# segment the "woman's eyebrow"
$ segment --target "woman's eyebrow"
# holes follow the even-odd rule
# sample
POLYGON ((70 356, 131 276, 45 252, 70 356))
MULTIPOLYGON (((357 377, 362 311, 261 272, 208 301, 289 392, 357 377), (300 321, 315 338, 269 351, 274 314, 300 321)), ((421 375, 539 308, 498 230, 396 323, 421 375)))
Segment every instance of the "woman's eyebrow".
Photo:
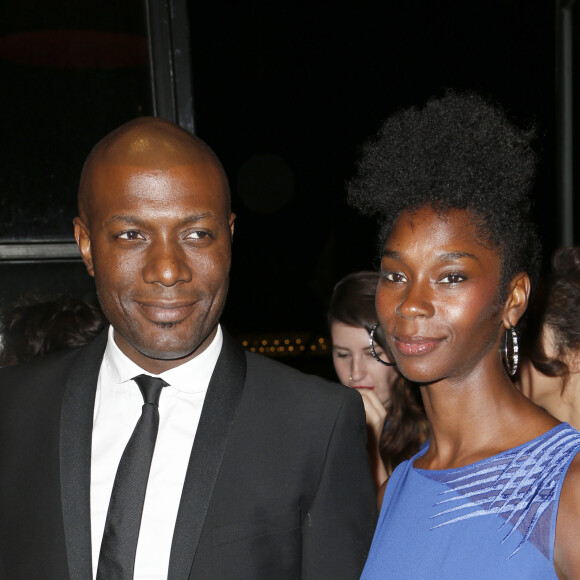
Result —
POLYGON ((467 252, 446 252, 437 256, 437 261, 444 263, 454 261, 459 259, 466 258, 479 262, 479 258, 475 255, 471 253, 467 252))
POLYGON ((382 257, 385 257, 390 258, 397 261, 401 261, 401 255, 399 252, 385 248, 382 253, 382 257))
MULTIPOLYGON (((466 258, 471 259, 478 262, 480 261, 478 257, 471 253, 458 251, 460 252, 443 252, 436 257, 437 261, 443 263, 452 262, 459 259, 466 258)), ((382 253, 382 257, 389 258, 396 261, 402 261, 402 257, 400 253, 396 251, 385 248, 382 253)))

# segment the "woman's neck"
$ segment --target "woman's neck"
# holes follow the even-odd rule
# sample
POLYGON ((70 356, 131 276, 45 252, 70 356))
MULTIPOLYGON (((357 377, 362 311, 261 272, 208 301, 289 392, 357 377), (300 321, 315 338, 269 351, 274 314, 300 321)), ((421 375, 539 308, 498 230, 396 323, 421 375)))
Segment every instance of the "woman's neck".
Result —
POLYGON ((570 374, 563 392, 562 391, 562 382, 560 378, 555 381, 554 388, 541 399, 536 402, 553 416, 560 420, 568 423, 575 428, 580 430, 580 375, 577 373, 570 374))
POLYGON ((461 381, 441 381, 421 387, 424 402, 431 429, 431 439, 428 451, 416 462, 416 466, 426 469, 446 469, 470 464, 524 443, 538 436, 557 424, 555 420, 523 396, 513 384, 503 369, 499 367, 494 369, 485 369, 461 381))

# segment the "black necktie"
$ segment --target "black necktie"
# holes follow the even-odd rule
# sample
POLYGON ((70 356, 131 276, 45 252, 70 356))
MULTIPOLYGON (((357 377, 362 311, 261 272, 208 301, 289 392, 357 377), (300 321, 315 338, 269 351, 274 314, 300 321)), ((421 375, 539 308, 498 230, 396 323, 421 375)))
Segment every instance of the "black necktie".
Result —
POLYGON ((162 379, 140 374, 133 379, 139 387, 144 399, 141 416, 122 455, 117 471, 111 495, 97 569, 97 580, 132 580, 143 506, 149 473, 159 424, 159 415, 158 404, 162 388, 168 385, 162 379))

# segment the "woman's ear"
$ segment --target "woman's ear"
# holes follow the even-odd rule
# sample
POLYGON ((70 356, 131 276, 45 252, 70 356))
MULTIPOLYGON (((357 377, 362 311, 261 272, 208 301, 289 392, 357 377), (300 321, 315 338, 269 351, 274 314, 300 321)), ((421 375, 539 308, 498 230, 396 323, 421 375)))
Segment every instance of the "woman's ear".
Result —
POLYGON ((575 352, 565 359, 566 364, 570 373, 573 374, 580 373, 580 353, 575 352))
POLYGON ((504 306, 503 316, 503 320, 505 328, 515 327, 527 308, 531 289, 531 284, 530 279, 527 273, 521 272, 512 279, 509 289, 509 293, 504 306))

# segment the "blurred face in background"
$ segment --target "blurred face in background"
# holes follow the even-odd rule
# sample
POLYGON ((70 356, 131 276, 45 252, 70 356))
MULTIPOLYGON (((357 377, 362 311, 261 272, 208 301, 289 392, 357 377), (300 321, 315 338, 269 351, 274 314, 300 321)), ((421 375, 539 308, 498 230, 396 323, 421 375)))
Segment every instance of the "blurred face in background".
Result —
MULTIPOLYGON (((383 365, 374 359, 370 349, 369 334, 365 328, 351 326, 336 320, 331 323, 331 335, 333 346, 333 362, 336 373, 341 383, 350 387, 371 387, 383 405, 389 400, 392 384, 399 375, 394 368, 383 365)), ((383 350, 375 341, 375 352, 382 358, 386 360, 383 350)))
MULTIPOLYGON (((519 375, 520 381, 520 386, 523 393, 535 403, 559 418, 555 413, 552 404, 554 400, 558 401, 566 394, 566 390, 563 390, 564 382, 562 377, 556 376, 549 376, 536 369, 530 360, 523 360, 519 375)), ((541 333, 541 342, 543 352, 548 359, 556 359, 562 360, 562 358, 559 354, 556 346, 557 342, 553 332, 546 324, 541 333)), ((563 360, 570 367, 572 360, 563 360)))

